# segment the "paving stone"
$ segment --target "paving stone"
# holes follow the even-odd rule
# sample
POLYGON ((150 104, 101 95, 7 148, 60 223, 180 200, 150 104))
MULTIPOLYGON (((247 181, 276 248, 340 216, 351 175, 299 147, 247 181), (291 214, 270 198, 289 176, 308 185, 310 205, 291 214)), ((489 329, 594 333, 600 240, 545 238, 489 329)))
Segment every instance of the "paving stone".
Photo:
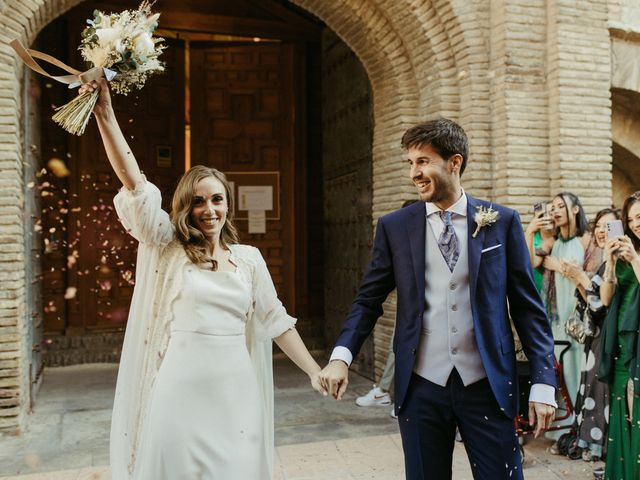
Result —
MULTIPOLYGON (((277 359, 275 363, 276 409, 276 447, 274 480, 397 480, 403 478, 404 470, 401 441, 396 421, 389 417, 390 407, 362 408, 355 405, 353 398, 368 391, 371 386, 370 381, 355 374, 351 375, 350 391, 342 402, 319 396, 310 390, 307 378, 286 359, 277 359)), ((103 397, 112 397, 117 366, 99 367, 89 365, 73 369, 67 367, 47 373, 35 411, 28 419, 28 429, 22 437, 0 437, 0 475, 3 480, 109 480, 109 410, 102 406, 112 400, 102 398, 102 402, 95 405, 96 391, 103 397), (70 385, 63 393, 59 388, 65 384, 70 385)), ((548 451, 552 441, 541 439, 526 443, 525 479, 530 480, 591 480, 594 465, 551 455, 548 451)), ((454 479, 459 480, 473 480, 463 443, 456 443, 453 462, 454 479)))

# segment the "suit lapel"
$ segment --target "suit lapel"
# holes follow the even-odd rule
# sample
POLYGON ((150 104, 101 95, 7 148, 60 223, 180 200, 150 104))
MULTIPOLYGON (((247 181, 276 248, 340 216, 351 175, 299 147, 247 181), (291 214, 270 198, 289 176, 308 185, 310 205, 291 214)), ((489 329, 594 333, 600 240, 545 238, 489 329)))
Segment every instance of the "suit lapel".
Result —
POLYGON ((484 242, 485 229, 480 229, 477 236, 473 239, 473 234, 477 227, 474 217, 477 211, 476 207, 482 205, 479 201, 471 196, 467 195, 468 202, 467 207, 468 237, 468 255, 469 267, 470 295, 472 306, 474 303, 482 249, 484 242))
POLYGON ((426 211, 424 202, 417 202, 410 207, 409 218, 406 224, 407 232, 409 237, 413 268, 418 292, 424 292, 425 288, 425 253, 426 215, 426 211))

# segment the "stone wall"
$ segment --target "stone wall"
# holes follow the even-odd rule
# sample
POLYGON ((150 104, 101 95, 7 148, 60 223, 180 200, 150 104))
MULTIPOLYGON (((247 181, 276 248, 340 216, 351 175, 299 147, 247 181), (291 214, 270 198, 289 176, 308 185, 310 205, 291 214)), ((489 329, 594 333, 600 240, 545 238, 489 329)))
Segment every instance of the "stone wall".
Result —
MULTIPOLYGON (((322 36, 321 49, 322 76, 322 154, 324 195, 324 288, 325 334, 326 344, 330 346, 334 344, 355 296, 369 258, 372 242, 372 148, 373 127, 371 90, 367 75, 355 54, 330 29, 324 29, 322 36)), ((369 338, 353 366, 366 375, 373 376, 373 342, 369 338)))

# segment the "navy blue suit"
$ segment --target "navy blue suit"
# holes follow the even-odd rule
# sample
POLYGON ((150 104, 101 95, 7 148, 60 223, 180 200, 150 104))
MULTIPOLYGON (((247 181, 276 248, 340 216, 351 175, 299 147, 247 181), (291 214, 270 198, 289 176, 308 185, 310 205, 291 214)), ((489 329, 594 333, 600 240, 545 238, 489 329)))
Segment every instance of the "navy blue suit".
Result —
MULTIPOLYGON (((489 207, 490 203, 468 196, 468 239, 459 239, 467 242, 470 295, 475 336, 479 353, 487 375, 485 392, 477 395, 490 397, 509 424, 518 412, 518 386, 513 336, 509 320, 511 316, 530 364, 531 382, 556 386, 553 360, 553 337, 544 307, 534 284, 528 251, 518 214, 514 210, 497 205, 491 207, 500 213, 496 222, 481 229, 476 238, 471 238, 476 226, 474 219, 477 206, 489 207), (482 249, 499 244, 503 246, 482 254, 482 249)), ((382 313, 382 304, 393 289, 397 287, 397 304, 396 327, 393 349, 396 357, 395 382, 395 399, 402 429, 402 418, 407 406, 408 394, 422 382, 430 383, 413 373, 421 331, 425 304, 425 254, 426 210, 422 201, 379 218, 371 261, 336 345, 348 348, 355 356, 382 313)), ((428 478, 417 472, 407 462, 407 479, 428 478)), ((475 433, 469 427, 463 435, 468 452, 475 433)), ((421 393, 428 395, 427 390, 438 386, 426 385, 421 393)), ((455 370, 450 381, 456 380, 463 389, 455 370)), ((491 478, 481 473, 473 472, 476 478, 491 478)), ((412 455, 405 446, 405 457, 412 455)))

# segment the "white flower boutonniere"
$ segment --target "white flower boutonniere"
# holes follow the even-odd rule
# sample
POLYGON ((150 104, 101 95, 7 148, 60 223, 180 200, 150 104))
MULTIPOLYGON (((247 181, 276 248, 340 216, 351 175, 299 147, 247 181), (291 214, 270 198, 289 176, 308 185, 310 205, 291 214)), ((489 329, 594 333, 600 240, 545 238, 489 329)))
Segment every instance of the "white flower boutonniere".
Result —
POLYGON ((481 229, 486 226, 489 226, 496 222, 499 217, 499 211, 493 210, 491 205, 487 208, 480 206, 476 207, 477 211, 474 217, 474 219, 477 225, 476 229, 472 235, 473 238, 475 238, 481 229))

